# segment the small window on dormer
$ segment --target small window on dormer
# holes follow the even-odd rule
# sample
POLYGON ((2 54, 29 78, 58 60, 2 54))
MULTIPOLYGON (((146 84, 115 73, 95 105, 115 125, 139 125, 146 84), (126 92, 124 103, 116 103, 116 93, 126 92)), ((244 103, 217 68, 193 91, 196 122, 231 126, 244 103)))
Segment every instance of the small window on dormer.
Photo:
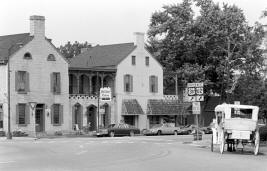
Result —
POLYGON ((53 54, 49 54, 47 60, 50 61, 55 61, 55 56, 53 54))
POLYGON ((32 59, 32 57, 31 53, 28 52, 24 54, 24 59, 32 59))

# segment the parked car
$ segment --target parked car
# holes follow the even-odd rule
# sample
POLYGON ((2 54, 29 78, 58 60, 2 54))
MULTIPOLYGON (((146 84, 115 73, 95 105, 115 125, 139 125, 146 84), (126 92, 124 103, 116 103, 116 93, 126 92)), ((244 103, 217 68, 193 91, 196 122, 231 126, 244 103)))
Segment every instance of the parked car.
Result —
POLYGON ((260 139, 262 141, 267 141, 267 125, 260 125, 259 129, 260 139))
POLYGON ((165 123, 163 124, 159 124, 154 126, 150 129, 146 130, 144 130, 143 134, 148 135, 164 135, 162 134, 171 135, 177 135, 180 129, 179 127, 175 127, 174 124, 169 123, 165 123))
MULTIPOLYGON (((197 127, 198 126, 193 124, 191 125, 187 125, 183 127, 182 126, 179 132, 179 134, 187 135, 189 134, 196 133, 197 127)), ((212 131, 210 127, 199 127, 198 132, 202 134, 206 134, 207 132, 207 134, 212 133, 212 131)))
POLYGON ((112 137, 117 136, 133 136, 137 134, 140 134, 140 129, 137 128, 131 125, 123 123, 118 123, 120 124, 113 124, 109 125, 106 129, 100 129, 98 133, 96 134, 99 136, 108 136, 112 137))
POLYGON ((181 126, 179 133, 179 134, 186 135, 191 134, 193 130, 197 128, 196 125, 187 125, 182 127, 181 126))
POLYGON ((206 134, 212 134, 212 130, 210 126, 206 126, 208 127, 204 127, 198 128, 206 134))

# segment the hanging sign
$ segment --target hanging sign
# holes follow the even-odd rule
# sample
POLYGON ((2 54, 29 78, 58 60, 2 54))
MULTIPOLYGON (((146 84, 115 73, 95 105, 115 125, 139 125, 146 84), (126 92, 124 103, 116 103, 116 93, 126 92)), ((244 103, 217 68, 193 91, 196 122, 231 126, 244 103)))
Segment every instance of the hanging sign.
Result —
POLYGON ((103 101, 111 101, 111 88, 109 87, 103 87, 105 88, 100 88, 100 100, 103 101))

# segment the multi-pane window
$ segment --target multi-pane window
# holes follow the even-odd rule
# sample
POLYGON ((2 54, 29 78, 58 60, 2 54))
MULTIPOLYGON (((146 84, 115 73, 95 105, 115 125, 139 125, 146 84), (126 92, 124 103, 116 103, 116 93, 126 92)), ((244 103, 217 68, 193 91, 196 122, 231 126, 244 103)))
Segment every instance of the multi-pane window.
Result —
POLYGON ((24 54, 24 59, 32 59, 32 55, 28 52, 24 54))
POLYGON ((133 90, 133 77, 131 75, 127 74, 128 75, 124 75, 124 91, 127 92, 132 92, 133 90))
POLYGON ((146 66, 149 66, 149 57, 147 57, 146 56, 145 61, 146 66))
POLYGON ((61 84, 60 73, 58 72, 53 72, 51 75, 51 91, 54 93, 59 94, 61 91, 61 84))
POLYGON ((136 56, 132 56, 132 65, 136 65, 136 56))
POLYGON ((18 104, 18 113, 19 111, 18 116, 18 124, 26 124, 26 104, 18 104))
POLYGON ((0 128, 3 128, 3 106, 4 105, 0 104, 0 128))
POLYGON ((158 80, 157 76, 153 76, 155 75, 151 76, 150 75, 149 80, 150 84, 149 82, 150 88, 150 92, 154 93, 158 92, 158 80))
POLYGON ((54 55, 53 54, 49 54, 47 58, 48 61, 55 61, 56 60, 54 55))
POLYGON ((53 104, 51 107, 51 123, 56 126, 59 125, 61 125, 63 122, 63 105, 59 104, 53 104))
POLYGON ((16 78, 15 79, 16 91, 19 92, 23 92, 25 93, 29 91, 29 73, 25 71, 17 71, 15 75, 16 78))

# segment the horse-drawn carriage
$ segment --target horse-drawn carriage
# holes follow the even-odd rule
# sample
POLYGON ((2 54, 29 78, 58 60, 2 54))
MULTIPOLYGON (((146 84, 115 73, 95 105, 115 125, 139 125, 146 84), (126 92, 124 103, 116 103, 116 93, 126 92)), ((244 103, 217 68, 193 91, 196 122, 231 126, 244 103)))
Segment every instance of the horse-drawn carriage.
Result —
POLYGON ((239 146, 241 146, 243 151, 244 145, 251 144, 254 148, 254 154, 257 155, 259 151, 259 147, 260 139, 259 132, 257 124, 259 107, 255 106, 245 105, 222 104, 215 107, 215 115, 216 117, 214 121, 212 138, 211 143, 211 152, 214 148, 214 144, 218 144, 221 154, 225 151, 225 146, 227 143, 227 151, 234 151, 239 146))

